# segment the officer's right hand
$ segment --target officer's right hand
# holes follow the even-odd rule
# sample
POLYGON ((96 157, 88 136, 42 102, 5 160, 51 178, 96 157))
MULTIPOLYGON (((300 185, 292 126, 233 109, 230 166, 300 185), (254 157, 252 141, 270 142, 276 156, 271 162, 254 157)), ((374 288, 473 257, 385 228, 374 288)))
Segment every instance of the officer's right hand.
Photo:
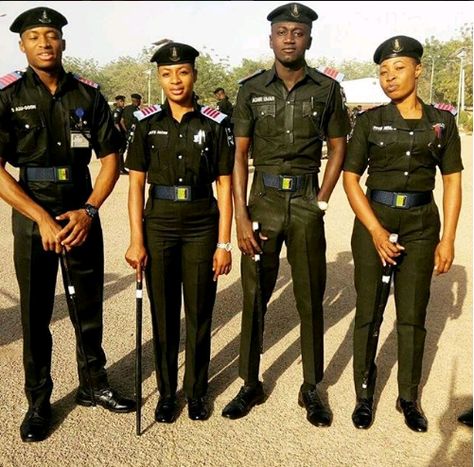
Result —
POLYGON ((39 232, 40 232, 43 249, 46 251, 53 251, 59 254, 62 252, 63 246, 61 245, 61 241, 58 235, 62 228, 58 223, 56 223, 52 217, 46 214, 43 219, 38 222, 39 232))
POLYGON ((261 247, 260 242, 269 239, 260 233, 259 238, 256 238, 253 230, 252 229, 252 223, 248 217, 247 218, 237 219, 236 220, 237 239, 239 248, 244 255, 249 255, 253 257, 256 254, 262 254, 263 252, 261 247))
POLYGON ((380 227, 372 232, 372 239, 378 254, 381 259, 383 266, 386 266, 387 263, 393 265, 397 264, 394 258, 398 257, 405 248, 398 243, 392 243, 389 238, 390 234, 387 230, 382 227, 380 227))
POLYGON ((132 268, 137 269, 138 266, 141 265, 141 269, 144 269, 146 265, 148 256, 147 257, 147 252, 143 244, 130 244, 130 245, 125 255, 125 258, 127 262, 132 268))

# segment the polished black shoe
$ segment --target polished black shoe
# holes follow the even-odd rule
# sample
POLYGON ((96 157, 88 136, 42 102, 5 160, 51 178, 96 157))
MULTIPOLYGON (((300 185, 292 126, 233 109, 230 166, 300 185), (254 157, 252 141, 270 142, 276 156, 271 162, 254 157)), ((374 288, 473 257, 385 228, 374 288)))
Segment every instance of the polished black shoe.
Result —
POLYGON ((256 385, 243 385, 236 397, 230 401, 222 411, 222 416, 231 419, 237 419, 243 417, 248 414, 253 406, 263 403, 265 399, 265 395, 262 383, 260 382, 256 385))
POLYGON ((473 425, 473 410, 472 408, 463 413, 458 417, 458 421, 461 423, 462 423, 467 426, 472 427, 473 425))
POLYGON ((331 425, 331 415, 321 400, 316 388, 306 390, 300 390, 298 398, 298 402, 301 407, 305 407, 307 412, 307 420, 312 424, 318 427, 326 427, 331 425))
POLYGON ((369 428, 372 424, 373 420, 373 398, 361 398, 357 400, 356 406, 352 415, 352 420, 355 427, 359 429, 365 429, 369 428))
POLYGON ((49 406, 41 408, 30 408, 25 416, 20 428, 20 434, 23 442, 38 442, 47 438, 49 433, 51 418, 51 410, 49 406))
POLYGON ((175 396, 170 396, 166 397, 160 397, 157 406, 155 410, 155 421, 162 423, 173 423, 176 419, 178 415, 179 406, 177 400, 175 396))
POLYGON ((206 398, 200 397, 202 398, 188 399, 188 415, 191 420, 206 420, 209 418, 210 414, 209 408, 205 399, 206 398))
MULTIPOLYGON (((96 406, 97 404, 112 412, 119 413, 126 413, 136 411, 136 402, 133 400, 124 398, 120 395, 116 391, 109 387, 99 389, 95 389, 93 392, 96 406)), ((89 389, 80 387, 77 392, 76 397, 76 403, 80 405, 89 407, 94 405, 91 396, 89 389)))
POLYGON ((407 401, 398 397, 396 406, 398 411, 402 412, 404 414, 405 420, 406 425, 412 430, 418 432, 427 432, 427 420, 419 408, 416 401, 407 401))

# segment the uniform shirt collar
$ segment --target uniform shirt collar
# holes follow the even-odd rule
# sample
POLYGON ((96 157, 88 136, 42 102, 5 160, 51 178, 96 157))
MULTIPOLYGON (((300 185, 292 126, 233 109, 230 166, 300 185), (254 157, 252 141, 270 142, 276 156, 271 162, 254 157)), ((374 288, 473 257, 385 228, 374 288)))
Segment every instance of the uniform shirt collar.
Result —
MULTIPOLYGON (((320 84, 320 79, 316 71, 305 63, 304 68, 304 74, 303 78, 301 82, 305 81, 308 77, 312 79, 316 84, 320 84)), ((274 64, 270 70, 267 78, 264 84, 267 86, 271 84, 274 80, 280 79, 277 74, 276 69, 274 64)))

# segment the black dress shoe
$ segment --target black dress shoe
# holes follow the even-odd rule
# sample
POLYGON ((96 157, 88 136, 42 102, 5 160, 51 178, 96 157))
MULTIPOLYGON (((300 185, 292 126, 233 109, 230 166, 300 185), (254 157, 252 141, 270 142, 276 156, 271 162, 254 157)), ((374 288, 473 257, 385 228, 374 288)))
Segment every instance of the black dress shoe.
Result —
POLYGON ((458 421, 466 425, 467 426, 472 427, 473 425, 473 410, 472 408, 463 413, 458 417, 458 421))
POLYGON ((356 406, 352 415, 352 420, 355 427, 359 429, 365 429, 369 428, 372 424, 373 420, 373 398, 361 398, 357 400, 356 406))
POLYGON ((222 416, 231 419, 237 419, 243 417, 248 414, 253 406, 263 403, 265 399, 265 395, 262 383, 260 382, 256 385, 243 385, 236 397, 230 401, 222 411, 222 416))
MULTIPOLYGON (((101 406, 112 412, 119 413, 126 413, 136 411, 136 402, 133 400, 127 399, 123 397, 116 391, 109 387, 98 389, 93 390, 96 404, 101 406)), ((93 405, 93 403, 89 389, 80 387, 77 392, 76 397, 76 403, 80 405, 89 407, 93 405)))
POLYGON ((298 402, 301 407, 305 407, 307 412, 307 420, 312 424, 318 427, 325 427, 331 425, 331 416, 329 412, 321 400, 317 392, 316 388, 306 390, 300 390, 298 398, 298 402))
POLYGON ((200 397, 202 398, 188 399, 188 415, 191 420, 206 420, 210 417, 210 412, 205 398, 200 397))
POLYGON ((168 396, 166 397, 160 397, 157 406, 155 410, 155 421, 162 423, 172 423, 176 420, 178 413, 178 409, 179 409, 176 397, 174 396, 168 396))
POLYGON ((419 408, 416 401, 407 401, 398 397, 396 406, 399 411, 403 413, 405 418, 405 422, 408 427, 414 431, 419 432, 427 432, 427 420, 419 408))
POLYGON ((30 408, 25 416, 20 428, 20 433, 22 441, 27 442, 38 442, 46 439, 49 433, 51 416, 51 410, 49 406, 48 407, 38 408, 30 408))

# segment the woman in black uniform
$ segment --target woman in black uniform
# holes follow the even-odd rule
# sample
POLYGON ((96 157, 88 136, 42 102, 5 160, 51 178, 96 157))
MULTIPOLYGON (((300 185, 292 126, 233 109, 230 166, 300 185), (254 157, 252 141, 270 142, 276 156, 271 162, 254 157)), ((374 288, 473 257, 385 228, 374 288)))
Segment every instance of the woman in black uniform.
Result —
POLYGON ((126 255, 127 262, 134 268, 145 267, 148 293, 151 305, 156 369, 160 396, 154 418, 159 422, 171 423, 176 419, 178 408, 176 396, 180 326, 181 290, 183 285, 186 322, 186 356, 184 382, 184 391, 188 401, 188 416, 194 420, 205 420, 210 416, 205 397, 207 391, 212 311, 216 294, 216 282, 219 275, 228 274, 231 268, 230 238, 232 213, 231 186, 234 152, 233 138, 225 115, 216 110, 197 104, 193 90, 197 75, 194 65, 198 52, 187 44, 171 43, 159 49, 150 60, 158 64, 158 77, 167 99, 162 106, 156 105, 135 112, 136 121, 127 159, 127 166, 130 170, 129 207, 131 242, 126 255), (146 178, 151 185, 148 199, 144 210, 144 190, 146 178), (217 202, 213 195, 212 184, 216 180, 217 202))
POLYGON ((344 166, 344 185, 350 204, 356 215, 352 238, 357 298, 354 337, 354 374, 357 402, 352 418, 356 428, 369 428, 373 419, 373 396, 376 377, 376 368, 373 356, 376 345, 371 337, 376 307, 377 290, 380 286, 383 267, 388 264, 395 265, 394 280, 394 292, 397 316, 398 352, 398 390, 397 409, 403 412, 406 424, 414 431, 423 432, 427 430, 427 421, 417 403, 425 336, 426 332, 424 326, 432 273, 440 274, 448 272, 453 261, 455 235, 461 204, 461 172, 460 141, 455 121, 447 105, 440 106, 446 111, 424 103, 417 95, 417 83, 422 70, 420 61, 424 49, 417 40, 404 36, 396 36, 385 41, 375 50, 374 61, 380 65, 379 76, 382 89, 391 100, 389 104, 367 111, 358 117, 344 166), (440 240, 440 217, 432 196, 437 165, 441 171, 443 182, 443 232, 440 240), (367 168, 367 196, 363 192, 358 181, 367 168), (392 243, 389 239, 391 233, 398 234, 398 242, 392 243))

